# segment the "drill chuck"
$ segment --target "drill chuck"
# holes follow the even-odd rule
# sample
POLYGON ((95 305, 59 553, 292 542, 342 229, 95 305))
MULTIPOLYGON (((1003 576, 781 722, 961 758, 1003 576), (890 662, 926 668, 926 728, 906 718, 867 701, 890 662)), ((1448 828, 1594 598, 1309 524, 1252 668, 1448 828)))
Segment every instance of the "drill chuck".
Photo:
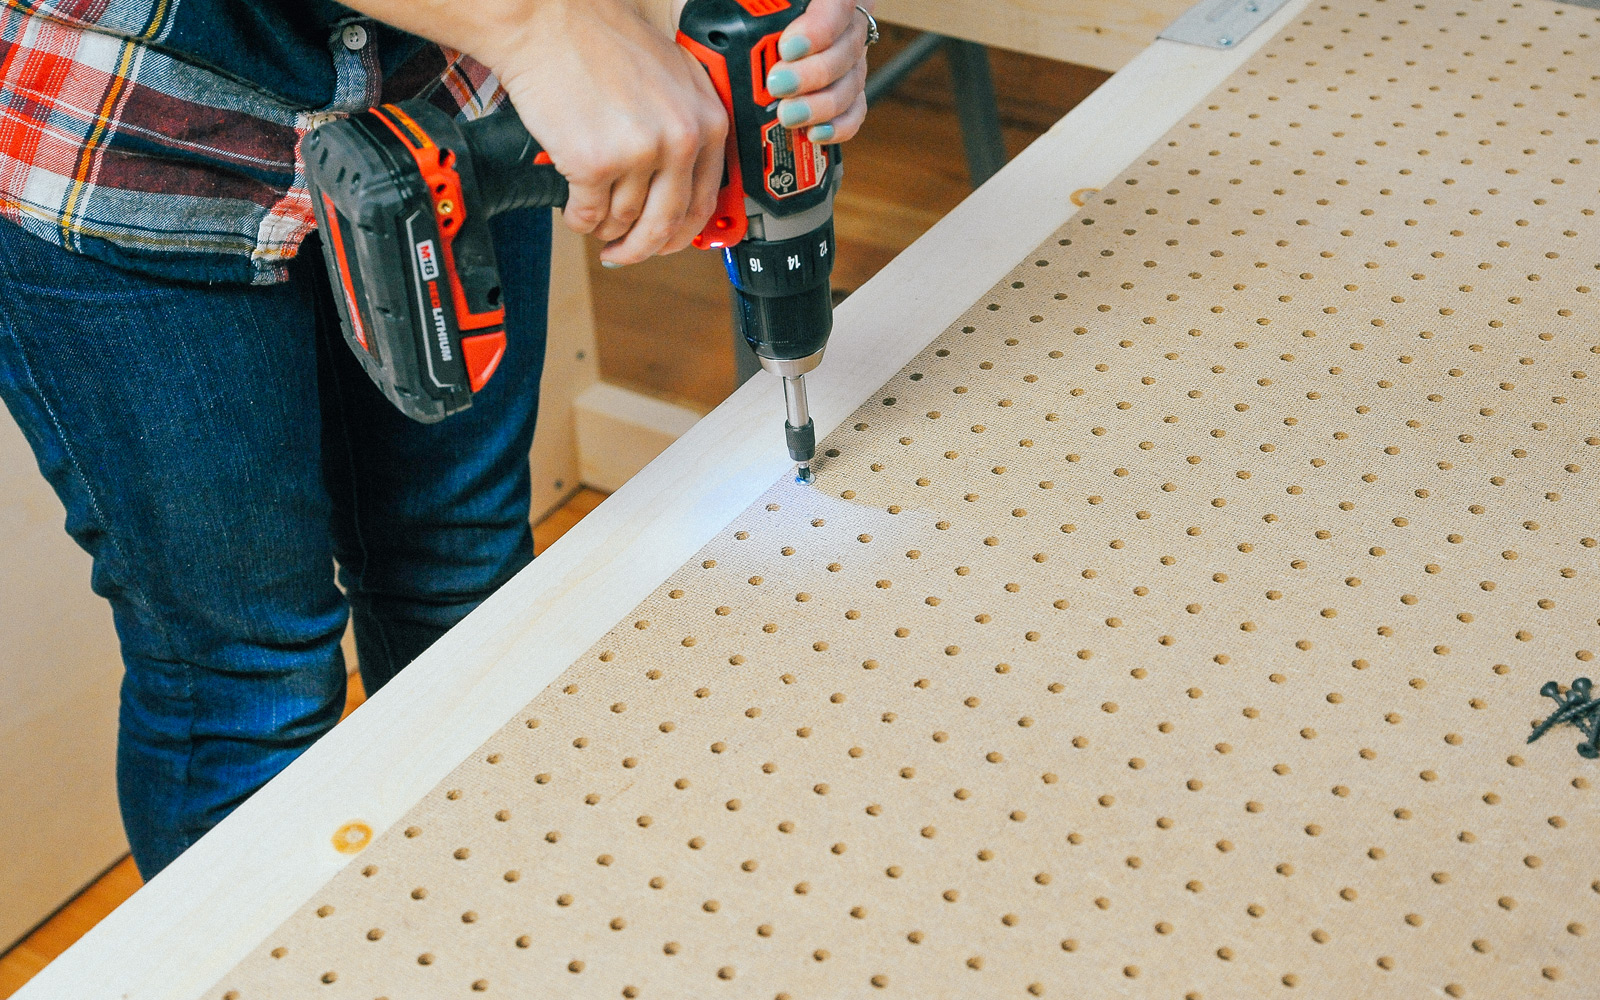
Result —
POLYGON ((786 408, 785 436, 790 456, 799 466, 799 480, 810 481, 810 463, 816 451, 815 425, 810 416, 804 376, 818 365, 832 329, 832 298, 830 278, 832 269, 833 227, 831 214, 815 230, 790 239, 771 241, 749 238, 725 251, 725 261, 734 289, 735 313, 739 331, 766 369, 782 377, 786 408))
POLYGON ((794 239, 777 242, 748 239, 725 253, 734 289, 735 314, 739 330, 764 367, 782 378, 786 408, 785 437, 790 456, 798 464, 797 479, 804 484, 811 481, 810 465, 816 450, 815 425, 810 415, 804 376, 818 365, 832 328, 831 271, 832 218, 816 231, 794 239))
POLYGON ((833 251, 833 224, 831 214, 816 229, 793 238, 773 241, 751 238, 725 250, 725 264, 735 291, 734 302, 738 329, 757 356, 765 361, 796 361, 821 354, 831 332, 833 320, 831 278, 833 251))

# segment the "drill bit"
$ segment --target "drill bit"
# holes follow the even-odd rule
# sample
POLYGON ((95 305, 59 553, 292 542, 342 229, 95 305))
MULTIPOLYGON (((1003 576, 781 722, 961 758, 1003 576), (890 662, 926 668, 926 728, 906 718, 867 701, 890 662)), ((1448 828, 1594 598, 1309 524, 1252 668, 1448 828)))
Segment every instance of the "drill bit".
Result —
POLYGON ((791 377, 785 376, 783 380, 786 411, 786 439, 791 456, 797 464, 796 483, 809 484, 813 478, 811 463, 815 453, 815 427, 809 413, 807 392, 803 374, 791 377))

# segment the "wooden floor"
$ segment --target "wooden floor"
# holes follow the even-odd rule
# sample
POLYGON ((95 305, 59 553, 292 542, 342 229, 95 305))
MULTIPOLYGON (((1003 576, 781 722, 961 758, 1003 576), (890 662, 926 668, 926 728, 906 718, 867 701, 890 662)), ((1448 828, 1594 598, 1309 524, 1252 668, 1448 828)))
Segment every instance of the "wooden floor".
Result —
MULTIPOLYGON (((836 291, 849 292, 860 286, 963 199, 970 190, 947 65, 937 56, 906 80, 895 93, 875 107, 861 136, 847 147, 847 180, 835 207, 839 250, 834 281, 836 291)), ((735 356, 729 327, 728 284, 718 255, 691 251, 612 272, 592 266, 602 372, 605 379, 708 412, 735 388, 735 356)), ((1100 71, 994 50, 992 54, 995 83, 1008 150, 1015 156, 1108 77, 1100 71)), ((0 1000, 5 999, 142 885, 131 859, 124 859, 0 959, 0 1000)), ((536 550, 542 552, 603 500, 605 494, 583 489, 535 529, 536 550)), ((884 42, 873 54, 880 63, 914 36, 911 32, 885 25, 884 42)), ((364 700, 358 677, 352 680, 346 715, 364 700)))
POLYGON ((0 997, 8 997, 136 891, 143 884, 131 858, 123 859, 11 950, 0 957, 0 997))
MULTIPOLYGON (((12 949, 0 956, 0 1000, 11 995, 136 891, 143 883, 131 858, 125 857, 12 949)), ((536 552, 543 552, 604 500, 607 494, 586 488, 580 490, 534 529, 536 552)), ((365 694, 358 675, 351 675, 343 716, 347 716, 364 702, 365 694)))
POLYGON ((560 508, 552 513, 534 529, 535 552, 542 555, 552 544, 592 511, 606 498, 607 494, 588 488, 581 488, 560 508))

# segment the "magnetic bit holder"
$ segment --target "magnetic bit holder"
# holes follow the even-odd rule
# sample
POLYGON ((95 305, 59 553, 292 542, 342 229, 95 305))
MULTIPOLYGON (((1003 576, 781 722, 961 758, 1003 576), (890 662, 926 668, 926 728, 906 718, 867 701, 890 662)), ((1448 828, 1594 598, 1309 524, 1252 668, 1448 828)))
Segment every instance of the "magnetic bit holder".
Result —
POLYGON ((1578 754, 1587 759, 1600 758, 1600 699, 1593 698, 1593 683, 1589 677, 1576 678, 1565 695, 1556 681, 1549 681, 1541 687, 1540 693, 1554 700, 1558 707, 1550 716, 1537 726, 1529 736, 1527 742, 1531 744, 1557 725, 1570 724, 1579 729, 1587 738, 1577 745, 1578 754))

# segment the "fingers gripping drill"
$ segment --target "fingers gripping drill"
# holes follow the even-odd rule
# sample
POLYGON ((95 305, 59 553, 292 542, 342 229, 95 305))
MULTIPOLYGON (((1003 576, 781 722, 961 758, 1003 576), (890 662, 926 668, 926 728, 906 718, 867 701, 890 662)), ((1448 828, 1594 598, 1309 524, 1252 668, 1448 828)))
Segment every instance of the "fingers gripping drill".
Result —
MULTIPOLYGON (((503 293, 488 224, 492 216, 515 208, 564 206, 568 185, 510 107, 464 125, 422 100, 379 106, 314 130, 304 140, 307 179, 347 341, 373 381, 402 412, 422 422, 434 422, 471 405, 472 395, 490 380, 506 348, 503 293)), ((724 180, 715 212, 694 245, 722 251, 733 290, 735 323, 764 368, 783 378, 786 406, 786 440, 801 481, 808 481, 816 444, 804 379, 821 359, 832 325, 833 202, 843 167, 837 147, 821 146, 782 126, 766 82, 783 29, 803 12, 809 0, 689 0, 683 12, 677 41, 704 66, 730 117, 724 180)))

